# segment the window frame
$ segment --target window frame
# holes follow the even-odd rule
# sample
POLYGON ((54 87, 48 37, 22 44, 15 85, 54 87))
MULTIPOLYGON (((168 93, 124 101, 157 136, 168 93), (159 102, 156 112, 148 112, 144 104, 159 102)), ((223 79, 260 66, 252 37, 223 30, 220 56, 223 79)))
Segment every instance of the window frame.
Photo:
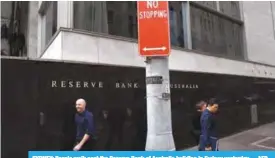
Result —
MULTIPOLYGON (((211 8, 195 2, 193 1, 192 1, 181 2, 183 3, 189 3, 188 13, 185 12, 189 18, 190 20, 191 18, 191 14, 190 10, 191 6, 192 6, 214 15, 226 20, 228 20, 239 25, 240 25, 241 29, 241 52, 241 56, 223 55, 214 54, 210 52, 198 50, 195 50, 192 45, 192 39, 189 39, 189 36, 185 36, 185 41, 188 41, 187 45, 191 45, 191 49, 190 47, 188 48, 201 54, 205 54, 210 56, 226 58, 226 59, 230 59, 243 61, 247 60, 246 43, 245 37, 244 32, 245 34, 244 23, 243 18, 241 10, 242 5, 240 1, 238 1, 239 5, 240 19, 235 18, 228 15, 220 11, 220 6, 219 2, 216 1, 217 5, 215 6, 218 8, 214 9, 211 8)), ((190 38, 192 38, 191 24, 191 20, 188 22, 189 21, 186 22, 188 26, 189 27, 186 27, 191 29, 187 29, 188 33, 186 33, 190 35, 190 38)))
MULTIPOLYGON (((51 39, 48 40, 48 42, 46 42, 47 38, 46 31, 46 14, 50 6, 51 5, 55 3, 56 3, 56 13, 58 16, 58 1, 42 1, 41 3, 40 1, 38 12, 38 18, 40 25, 38 31, 39 29, 39 34, 40 38, 38 46, 39 47, 39 51, 37 51, 41 54, 48 46, 51 42, 51 41, 54 36, 53 34, 51 38, 51 39)), ((56 17, 56 30, 54 34, 57 32, 58 32, 58 17, 56 17)))
MULTIPOLYGON (((184 48, 176 46, 172 46, 172 48, 176 49, 183 50, 190 52, 207 55, 211 56, 224 58, 228 59, 232 59, 240 61, 245 61, 247 60, 246 55, 247 54, 246 49, 245 31, 243 17, 242 6, 242 2, 238 0, 240 18, 233 17, 225 13, 221 12, 220 8, 220 4, 218 1, 214 1, 216 4, 216 8, 214 8, 208 7, 202 4, 197 3, 193 1, 181 1, 182 19, 183 32, 182 35, 184 39, 184 48), (192 48, 192 42, 191 21, 191 15, 190 10, 191 6, 194 6, 206 12, 210 13, 223 19, 228 20, 241 26, 241 42, 242 40, 241 49, 241 56, 223 55, 214 54, 210 52, 196 50, 192 48)), ((119 39, 131 41, 137 41, 137 40, 133 38, 116 35, 106 34, 98 32, 94 32, 92 31, 93 34, 98 35, 103 35, 107 37, 114 37, 117 39, 119 39)), ((72 17, 72 22, 74 25, 74 17, 72 17)), ((71 6, 73 11, 74 4, 71 6)), ((72 29, 74 30, 78 30, 73 27, 72 29)), ((83 30, 84 32, 87 30, 83 30)))

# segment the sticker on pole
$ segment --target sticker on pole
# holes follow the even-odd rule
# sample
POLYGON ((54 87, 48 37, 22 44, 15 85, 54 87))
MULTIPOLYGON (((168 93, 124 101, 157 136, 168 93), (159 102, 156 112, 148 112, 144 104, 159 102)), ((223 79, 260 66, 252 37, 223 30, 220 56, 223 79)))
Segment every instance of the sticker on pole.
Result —
POLYGON ((162 84, 163 80, 162 76, 149 76, 151 77, 146 77, 146 84, 162 84))
POLYGON ((170 33, 169 18, 169 14, 168 1, 139 1, 137 2, 138 26, 138 46, 139 52, 141 56, 169 56, 171 48, 170 43, 170 33))

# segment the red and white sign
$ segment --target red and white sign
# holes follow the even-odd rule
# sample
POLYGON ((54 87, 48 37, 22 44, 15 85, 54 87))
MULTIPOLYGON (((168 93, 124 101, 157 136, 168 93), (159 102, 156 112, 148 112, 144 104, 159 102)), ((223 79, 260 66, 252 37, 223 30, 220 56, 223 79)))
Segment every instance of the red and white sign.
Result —
POLYGON ((171 48, 170 43, 170 33, 169 18, 169 14, 168 1, 137 1, 138 31, 138 38, 139 52, 141 56, 168 56, 170 53, 171 48))

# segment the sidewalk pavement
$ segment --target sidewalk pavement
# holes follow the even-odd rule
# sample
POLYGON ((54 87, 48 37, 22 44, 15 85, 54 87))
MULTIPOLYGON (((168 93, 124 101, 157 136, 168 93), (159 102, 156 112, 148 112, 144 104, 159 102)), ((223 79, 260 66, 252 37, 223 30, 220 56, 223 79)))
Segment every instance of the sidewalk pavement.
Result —
MULTIPOLYGON (((275 150, 275 122, 267 124, 236 134, 228 137, 223 138, 219 140, 219 150, 275 150)), ((185 150, 197 150, 197 147, 193 147, 191 148, 185 150)))

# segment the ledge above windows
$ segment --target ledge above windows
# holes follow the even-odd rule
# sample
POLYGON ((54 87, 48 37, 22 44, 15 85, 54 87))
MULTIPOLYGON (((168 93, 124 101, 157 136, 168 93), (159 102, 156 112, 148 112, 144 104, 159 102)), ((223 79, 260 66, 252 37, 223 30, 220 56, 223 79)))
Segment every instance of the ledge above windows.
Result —
MULTIPOLYGON (((41 56, 42 59, 46 59, 77 62, 90 64, 111 65, 131 67, 145 67, 144 58, 139 56, 138 51, 138 46, 136 40, 103 34, 93 33, 86 31, 61 28, 56 34, 41 56)), ((169 61, 169 66, 171 70, 180 71, 187 71, 207 73, 212 73, 233 75, 257 77, 270 78, 275 78, 275 68, 267 65, 262 65, 254 63, 234 60, 226 59, 225 58, 209 56, 193 50, 188 50, 176 47, 173 47, 169 61)))

